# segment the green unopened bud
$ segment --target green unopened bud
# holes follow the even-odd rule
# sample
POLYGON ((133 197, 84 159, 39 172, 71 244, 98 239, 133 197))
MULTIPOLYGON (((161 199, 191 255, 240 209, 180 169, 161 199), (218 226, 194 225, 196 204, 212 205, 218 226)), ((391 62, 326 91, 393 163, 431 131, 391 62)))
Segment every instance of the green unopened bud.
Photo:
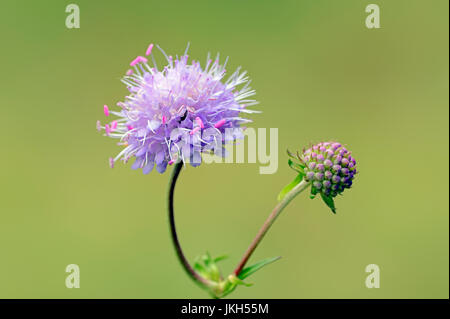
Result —
MULTIPOLYGON (((289 160, 290 166, 298 167, 302 168, 297 170, 299 174, 295 181, 288 185, 282 192, 283 195, 286 195, 288 191, 303 180, 307 182, 311 183, 311 188, 310 197, 313 198, 319 193, 327 205, 335 212, 333 198, 339 194, 342 194, 344 190, 352 186, 354 177, 357 172, 355 159, 351 156, 351 152, 346 149, 342 144, 334 142, 319 143, 303 151, 302 154, 297 153, 297 157, 298 163, 294 163, 292 159, 289 160)), ((288 152, 291 157, 294 158, 292 154, 288 152)))

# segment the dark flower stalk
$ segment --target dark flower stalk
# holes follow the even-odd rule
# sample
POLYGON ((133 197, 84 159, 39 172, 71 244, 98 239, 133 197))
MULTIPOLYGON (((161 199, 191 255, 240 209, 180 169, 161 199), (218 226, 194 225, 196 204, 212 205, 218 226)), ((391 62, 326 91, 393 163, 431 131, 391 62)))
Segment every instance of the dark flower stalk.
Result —
POLYGON ((174 166, 170 180, 168 194, 168 212, 170 231, 173 244, 179 261, 188 275, 190 277, 196 282, 207 287, 212 287, 214 283, 211 281, 203 277, 195 271, 189 263, 182 250, 178 237, 176 230, 174 215, 174 206, 173 202, 174 198, 174 193, 176 182, 183 166, 183 162, 177 162, 174 166))

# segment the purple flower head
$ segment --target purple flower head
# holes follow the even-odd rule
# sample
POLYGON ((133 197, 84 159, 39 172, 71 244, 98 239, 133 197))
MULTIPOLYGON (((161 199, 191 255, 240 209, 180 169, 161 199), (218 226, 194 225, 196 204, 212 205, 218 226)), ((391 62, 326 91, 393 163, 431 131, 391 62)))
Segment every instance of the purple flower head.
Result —
POLYGON ((148 174, 155 165, 158 172, 163 173, 167 166, 177 161, 189 162, 194 166, 201 164, 201 152, 211 152, 223 156, 223 144, 232 141, 238 137, 241 124, 251 121, 242 117, 242 113, 251 113, 256 112, 245 108, 258 103, 250 98, 255 92, 250 87, 246 72, 240 72, 240 67, 224 81, 226 60, 223 65, 219 64, 219 55, 214 61, 208 57, 204 67, 197 61, 188 61, 187 49, 183 56, 170 57, 157 45, 167 61, 167 65, 159 69, 152 53, 153 46, 151 43, 146 52, 146 56, 151 56, 152 66, 148 64, 147 58, 139 56, 130 63, 131 68, 122 79, 130 92, 123 102, 116 103, 122 109, 112 112, 105 104, 104 109, 105 116, 116 115, 116 119, 104 125, 97 123, 97 129, 104 130, 105 135, 119 140, 118 144, 124 147, 118 155, 110 160, 111 167, 117 159, 126 162, 131 158, 135 158, 133 169, 143 169, 144 174, 148 174), (234 134, 224 134, 227 129, 233 130, 234 134))
POLYGON ((344 189, 351 187, 356 170, 356 162, 349 151, 340 143, 331 142, 319 143, 304 151, 299 157, 301 162, 304 167, 305 181, 313 181, 311 191, 312 198, 318 193, 333 198, 344 191, 344 189), (312 153, 316 154, 314 157, 312 153))

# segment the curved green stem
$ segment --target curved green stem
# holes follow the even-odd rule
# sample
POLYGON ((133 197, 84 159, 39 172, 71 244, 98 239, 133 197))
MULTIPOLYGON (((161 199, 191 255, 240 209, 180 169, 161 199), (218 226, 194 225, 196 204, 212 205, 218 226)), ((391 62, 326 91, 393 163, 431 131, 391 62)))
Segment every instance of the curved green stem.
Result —
POLYGON ((253 253, 254 251, 265 235, 270 227, 283 210, 290 202, 290 201, 304 190, 311 184, 303 180, 298 184, 288 193, 285 196, 275 207, 272 212, 262 226, 254 239, 244 254, 241 260, 238 265, 234 271, 234 275, 238 276, 253 253))
POLYGON ((181 247, 176 230, 175 224, 174 213, 174 204, 173 206, 174 193, 176 182, 183 166, 183 162, 177 162, 174 166, 170 180, 169 184, 168 197, 168 212, 170 229, 172 241, 178 258, 181 264, 188 275, 196 282, 207 287, 211 287, 213 283, 207 279, 203 277, 192 268, 184 254, 181 247))

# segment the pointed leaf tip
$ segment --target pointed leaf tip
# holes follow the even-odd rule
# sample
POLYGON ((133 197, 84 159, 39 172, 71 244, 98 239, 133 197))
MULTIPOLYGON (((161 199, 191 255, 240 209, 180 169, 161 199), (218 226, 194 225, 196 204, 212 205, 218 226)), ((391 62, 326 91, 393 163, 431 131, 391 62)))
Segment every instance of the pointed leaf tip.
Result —
POLYGON ((263 267, 271 263, 272 263, 281 258, 281 256, 277 256, 277 257, 268 258, 260 261, 250 266, 245 268, 239 273, 238 278, 242 280, 246 278, 254 273, 263 267))
POLYGON ((216 262, 216 263, 223 260, 228 258, 228 255, 223 255, 219 256, 215 258, 214 257, 214 262, 216 262))
POLYGON ((331 209, 334 214, 336 214, 336 210, 333 198, 331 196, 327 196, 321 193, 321 196, 326 205, 331 209))

